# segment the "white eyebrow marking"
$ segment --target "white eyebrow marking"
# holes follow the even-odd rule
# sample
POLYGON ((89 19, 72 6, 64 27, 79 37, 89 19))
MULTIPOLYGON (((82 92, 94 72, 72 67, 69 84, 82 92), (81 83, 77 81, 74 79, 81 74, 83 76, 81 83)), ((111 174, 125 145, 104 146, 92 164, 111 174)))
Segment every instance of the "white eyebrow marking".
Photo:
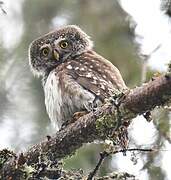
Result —
POLYGON ((47 47, 51 49, 51 45, 48 43, 45 44, 40 47, 40 50, 42 50, 42 49, 47 47))
POLYGON ((67 67, 67 69, 72 69, 72 65, 71 67, 70 63, 67 67))

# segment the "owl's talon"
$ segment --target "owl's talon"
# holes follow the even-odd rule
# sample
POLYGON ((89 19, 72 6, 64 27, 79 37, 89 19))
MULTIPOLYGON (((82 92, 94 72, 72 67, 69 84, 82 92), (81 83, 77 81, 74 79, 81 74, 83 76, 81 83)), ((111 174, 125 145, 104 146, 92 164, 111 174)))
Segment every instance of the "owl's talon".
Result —
POLYGON ((72 117, 72 118, 66 121, 62 124, 61 129, 63 129, 67 127, 68 125, 73 123, 79 119, 81 117, 87 114, 89 112, 85 111, 81 111, 79 112, 75 112, 72 117))
POLYGON ((73 114, 73 118, 71 119, 73 119, 72 123, 79 119, 81 117, 87 114, 89 112, 85 111, 79 111, 81 112, 76 112, 73 114))

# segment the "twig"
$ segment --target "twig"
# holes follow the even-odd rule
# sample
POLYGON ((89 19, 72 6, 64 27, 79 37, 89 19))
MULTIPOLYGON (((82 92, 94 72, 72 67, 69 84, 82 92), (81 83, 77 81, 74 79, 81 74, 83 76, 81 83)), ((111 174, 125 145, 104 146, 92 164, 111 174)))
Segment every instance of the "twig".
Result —
POLYGON ((7 13, 2 6, 3 6, 4 2, 2 1, 0 1, 0 7, 1 11, 5 14, 7 14, 7 13))
POLYGON ((112 154, 122 153, 126 151, 132 152, 133 151, 147 152, 152 152, 156 150, 152 149, 147 149, 135 148, 132 148, 128 149, 124 149, 113 151, 112 154))
POLYGON ((143 60, 142 70, 141 75, 141 83, 144 83, 146 80, 147 71, 147 67, 148 61, 151 57, 161 46, 161 44, 157 45, 149 54, 141 54, 140 56, 143 60))
POLYGON ((109 152, 108 154, 105 150, 104 152, 100 153, 100 158, 94 170, 91 172, 90 173, 88 176, 87 180, 92 180, 93 178, 96 174, 100 167, 103 161, 109 154, 109 152))
POLYGON ((89 173, 87 180, 92 180, 93 178, 96 174, 103 162, 105 158, 109 156, 111 154, 123 153, 127 151, 132 152, 132 151, 147 152, 152 152, 156 150, 152 149, 148 149, 134 148, 133 148, 129 148, 131 149, 126 149, 116 150, 109 154, 109 153, 105 151, 101 153, 100 154, 100 158, 96 166, 93 171, 89 173))

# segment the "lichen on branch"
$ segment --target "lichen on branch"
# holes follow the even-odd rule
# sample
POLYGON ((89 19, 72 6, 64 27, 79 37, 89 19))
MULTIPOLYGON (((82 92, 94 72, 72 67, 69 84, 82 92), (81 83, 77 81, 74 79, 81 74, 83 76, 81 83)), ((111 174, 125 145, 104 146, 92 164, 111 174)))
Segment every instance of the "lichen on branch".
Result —
MULTIPOLYGON (((17 166, 19 157, 16 155, 15 161, 11 159, 0 166, 0 174, 4 175, 3 178, 6 179, 18 172, 18 168, 23 167, 29 166, 35 167, 38 162, 40 162, 40 157, 43 156, 44 162, 49 162, 58 161, 63 158, 72 154, 85 143, 92 142, 97 139, 106 139, 109 130, 110 132, 112 127, 117 132, 118 127, 125 122, 131 123, 131 119, 137 116, 153 109, 157 106, 163 106, 169 103, 171 98, 171 73, 166 74, 155 78, 140 87, 136 87, 125 94, 120 103, 119 107, 116 107, 113 103, 109 102, 98 108, 96 110, 85 115, 80 118, 75 122, 69 125, 65 128, 56 133, 55 135, 32 147, 22 155, 23 160, 23 165, 17 166), (122 118, 118 118, 118 110, 119 112, 119 116, 122 118), (121 123, 117 123, 117 121, 122 121, 121 123), (10 172, 13 173, 11 176, 10 172)), ((43 172, 48 172, 46 167, 43 172)))

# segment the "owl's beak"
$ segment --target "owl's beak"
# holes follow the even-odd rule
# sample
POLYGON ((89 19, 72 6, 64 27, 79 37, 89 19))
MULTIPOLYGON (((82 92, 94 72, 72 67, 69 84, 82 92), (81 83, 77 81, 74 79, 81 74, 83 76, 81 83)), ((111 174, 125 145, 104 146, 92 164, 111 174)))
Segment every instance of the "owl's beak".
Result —
POLYGON ((59 52, 58 54, 57 50, 53 50, 53 55, 54 59, 58 61, 59 59, 59 52))

